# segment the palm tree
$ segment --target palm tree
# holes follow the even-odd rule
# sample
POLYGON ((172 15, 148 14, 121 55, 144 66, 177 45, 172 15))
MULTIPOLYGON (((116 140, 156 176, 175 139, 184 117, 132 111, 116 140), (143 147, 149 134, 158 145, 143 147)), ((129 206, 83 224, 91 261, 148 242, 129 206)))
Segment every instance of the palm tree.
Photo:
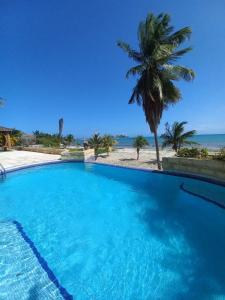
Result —
POLYGON ((69 146, 75 142, 75 138, 74 138, 73 134, 70 134, 66 135, 63 139, 63 141, 66 146, 69 146))
POLYGON ((181 49, 180 47, 183 42, 191 36, 191 30, 188 26, 175 32, 173 26, 170 25, 170 16, 167 14, 162 14, 155 16, 149 13, 146 20, 140 23, 138 30, 139 50, 134 50, 126 43, 119 41, 118 46, 122 48, 137 64, 137 65, 128 70, 126 77, 137 74, 138 78, 130 99, 128 104, 132 104, 135 102, 143 108, 146 120, 149 125, 151 131, 154 135, 158 168, 161 169, 157 131, 162 115, 163 111, 169 104, 174 103, 181 99, 181 91, 175 86, 174 82, 183 79, 188 82, 194 78, 194 70, 175 64, 176 60, 181 57, 192 49, 191 47, 181 49))
POLYGON ((196 132, 195 130, 184 132, 184 125, 188 124, 186 123, 188 122, 174 122, 172 126, 170 126, 167 122, 165 125, 165 133, 161 135, 161 137, 163 140, 162 146, 164 149, 164 147, 172 145, 172 149, 176 151, 177 152, 183 145, 198 144, 195 142, 188 139, 192 137, 192 136, 196 134, 196 132))
POLYGON ((102 145, 106 150, 108 156, 111 149, 116 143, 116 142, 111 135, 104 135, 102 139, 102 145))
POLYGON ((102 140, 101 136, 97 133, 95 134, 89 139, 88 138, 88 143, 91 149, 92 148, 93 148, 95 152, 95 159, 96 161, 99 153, 99 150, 102 145, 102 140))
POLYGON ((140 149, 144 147, 145 146, 149 145, 148 141, 142 136, 137 136, 134 141, 133 146, 136 148, 137 152, 137 160, 139 160, 139 157, 140 149))

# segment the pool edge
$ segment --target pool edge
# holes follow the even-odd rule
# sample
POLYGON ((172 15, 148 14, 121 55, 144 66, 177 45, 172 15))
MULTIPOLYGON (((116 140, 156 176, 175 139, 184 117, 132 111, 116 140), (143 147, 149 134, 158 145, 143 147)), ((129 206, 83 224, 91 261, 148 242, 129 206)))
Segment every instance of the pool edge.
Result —
POLYGON ((225 187, 225 181, 220 180, 202 176, 201 175, 182 173, 183 172, 170 171, 166 171, 151 169, 142 168, 131 166, 125 166, 113 164, 98 162, 94 161, 72 160, 55 160, 57 161, 52 161, 37 163, 27 165, 19 166, 14 168, 10 168, 6 169, 6 173, 10 173, 26 169, 38 167, 48 165, 56 164, 73 163, 93 164, 97 165, 108 166, 118 168, 127 169, 145 172, 159 174, 163 174, 168 176, 172 176, 186 178, 197 180, 225 187))

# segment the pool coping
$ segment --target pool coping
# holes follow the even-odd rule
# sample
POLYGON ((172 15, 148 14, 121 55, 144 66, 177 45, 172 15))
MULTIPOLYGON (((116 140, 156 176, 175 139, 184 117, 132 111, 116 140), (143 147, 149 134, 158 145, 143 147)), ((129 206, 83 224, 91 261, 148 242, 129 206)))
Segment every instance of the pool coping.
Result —
POLYGON ((168 176, 172 176, 186 178, 197 180, 225 187, 225 181, 220 180, 202 176, 201 175, 185 173, 174 171, 168 171, 149 169, 140 167, 128 166, 124 166, 115 164, 105 163, 95 161, 71 160, 57 160, 53 161, 48 161, 31 164, 19 166, 11 168, 6 168, 6 173, 10 173, 21 170, 37 167, 54 164, 69 163, 76 163, 93 164, 107 166, 118 168, 127 169, 145 172, 150 173, 163 174, 168 176))

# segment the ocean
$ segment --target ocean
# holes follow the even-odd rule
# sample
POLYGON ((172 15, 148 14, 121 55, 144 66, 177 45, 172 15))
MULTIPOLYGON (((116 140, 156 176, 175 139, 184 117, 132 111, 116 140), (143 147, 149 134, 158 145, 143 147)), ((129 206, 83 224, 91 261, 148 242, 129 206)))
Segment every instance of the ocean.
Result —
MULTIPOLYGON (((217 150, 221 148, 225 147, 225 134, 206 134, 204 135, 196 135, 191 138, 191 140, 199 144, 200 145, 193 145, 193 147, 203 147, 207 148, 211 150, 217 150)), ((117 143, 116 146, 117 148, 132 147, 134 141, 134 137, 125 137, 121 138, 116 138, 117 143)), ((154 138, 155 137, 151 136, 150 137, 146 137, 149 143, 150 148, 154 147, 154 138)), ((159 139, 159 143, 161 146, 162 142, 162 140, 160 137, 159 139)))

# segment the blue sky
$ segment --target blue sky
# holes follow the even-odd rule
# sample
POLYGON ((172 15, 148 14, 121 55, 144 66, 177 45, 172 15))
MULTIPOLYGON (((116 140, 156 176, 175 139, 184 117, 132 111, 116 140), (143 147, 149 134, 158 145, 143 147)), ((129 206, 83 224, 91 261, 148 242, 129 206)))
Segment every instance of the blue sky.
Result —
POLYGON ((184 99, 177 105, 172 107, 164 113, 159 130, 161 132, 166 121, 184 120, 189 122, 188 128, 196 129, 200 133, 225 133, 225 0, 191 0, 187 1, 173 0, 168 1, 162 0, 97 0, 93 1, 59 0, 11 0, 0 0, 0 39, 1 43, 0 52, 0 95, 7 99, 5 107, 0 110, 0 124, 9 127, 16 127, 26 132, 31 132, 37 129, 44 131, 57 132, 58 118, 63 117, 65 124, 65 133, 71 132, 78 137, 87 136, 97 131, 103 133, 125 133, 131 135, 141 134, 149 135, 149 130, 146 124, 142 110, 135 105, 127 104, 135 80, 125 80, 125 74, 127 70, 133 63, 115 44, 119 38, 135 46, 137 42, 137 27, 140 21, 144 19, 148 12, 158 13, 165 12, 171 14, 172 22, 176 29, 185 26, 192 26, 193 33, 190 43, 195 49, 179 62, 193 68, 197 75, 193 83, 179 83, 184 99))

